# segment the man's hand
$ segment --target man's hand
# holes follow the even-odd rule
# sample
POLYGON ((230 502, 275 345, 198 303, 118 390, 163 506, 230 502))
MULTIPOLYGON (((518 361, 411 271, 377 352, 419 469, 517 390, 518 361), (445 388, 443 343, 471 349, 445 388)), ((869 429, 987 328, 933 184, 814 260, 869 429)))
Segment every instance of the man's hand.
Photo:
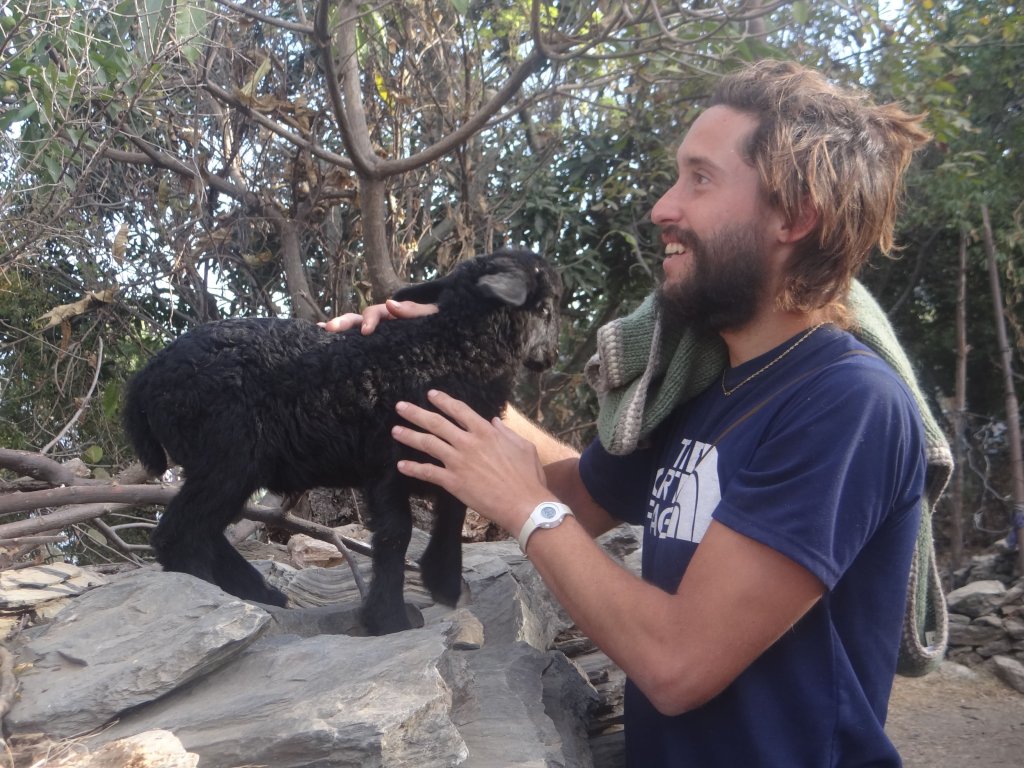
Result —
POLYGON ((339 316, 318 325, 330 332, 342 332, 360 325, 362 335, 368 335, 374 332, 381 321, 394 319, 422 317, 438 312, 437 304, 421 304, 409 301, 396 301, 389 298, 385 303, 368 306, 362 314, 354 313, 349 313, 339 316))
POLYGON ((392 436, 399 442, 429 455, 438 460, 440 464, 399 461, 398 468, 402 474, 440 486, 482 515, 514 535, 518 535, 523 523, 537 504, 553 497, 545 484, 545 475, 534 445, 515 433, 498 418, 489 421, 478 414, 467 404, 433 389, 428 394, 429 402, 438 409, 437 413, 403 402, 396 406, 397 413, 416 428, 400 425, 393 428, 392 436))

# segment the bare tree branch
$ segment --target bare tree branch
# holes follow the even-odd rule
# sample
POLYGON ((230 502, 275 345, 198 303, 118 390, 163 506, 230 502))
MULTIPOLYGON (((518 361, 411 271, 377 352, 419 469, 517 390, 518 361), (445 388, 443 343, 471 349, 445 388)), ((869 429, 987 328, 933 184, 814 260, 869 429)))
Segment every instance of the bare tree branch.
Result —
POLYGON ((65 486, 76 485, 79 480, 70 468, 38 453, 0 448, 0 468, 5 468, 40 481, 44 481, 54 486, 65 486))
POLYGON ((80 406, 76 412, 72 417, 51 441, 38 452, 43 455, 49 452, 75 424, 90 404, 94 392, 99 380, 99 376, 103 361, 103 340, 101 336, 98 340, 98 346, 97 357, 93 379, 87 392, 80 406))

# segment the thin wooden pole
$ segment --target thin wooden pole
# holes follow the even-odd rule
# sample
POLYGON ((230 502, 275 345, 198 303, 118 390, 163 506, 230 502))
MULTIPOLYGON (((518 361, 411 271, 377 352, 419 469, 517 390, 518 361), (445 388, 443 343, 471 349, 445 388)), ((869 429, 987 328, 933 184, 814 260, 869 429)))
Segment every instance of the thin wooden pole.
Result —
POLYGON ((987 205, 983 204, 981 208, 983 221, 983 234, 995 314, 997 339, 1002 364, 1007 415, 1007 435, 1009 446, 1014 510, 1012 522, 1016 534, 1018 557, 1018 572, 1024 575, 1024 454, 1021 441, 1019 408, 1014 386, 1011 349, 1008 341, 993 234, 987 205))

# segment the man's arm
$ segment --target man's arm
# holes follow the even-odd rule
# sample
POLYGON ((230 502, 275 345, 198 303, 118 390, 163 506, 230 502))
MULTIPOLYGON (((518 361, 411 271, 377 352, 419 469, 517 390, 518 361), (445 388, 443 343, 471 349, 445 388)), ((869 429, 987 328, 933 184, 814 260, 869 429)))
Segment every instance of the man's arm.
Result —
MULTIPOLYGON (((557 528, 537 530, 529 539, 527 553, 553 593, 581 629, 619 665, 663 714, 677 714, 701 705, 721 691, 804 615, 824 593, 824 586, 810 572, 778 552, 713 521, 675 594, 670 594, 634 576, 614 562, 593 542, 587 515, 580 520, 570 517, 557 528)), ((488 423, 464 404, 438 392, 430 398, 441 414, 400 403, 401 416, 424 431, 402 427, 394 429, 396 440, 438 458, 442 465, 400 461, 400 472, 439 485, 511 533, 516 535, 534 507, 556 495, 531 443, 520 437, 499 420, 488 423)), ((561 471, 569 472, 573 465, 558 461, 552 466, 558 483, 561 471)), ((577 473, 565 487, 582 486, 577 473)), ((570 497, 558 497, 572 506, 570 497)))
POLYGON ((596 537, 616 526, 620 522, 613 517, 591 497, 581 479, 579 471, 579 452, 547 432, 509 405, 502 417, 502 422, 518 435, 534 445, 545 474, 547 488, 551 490, 552 494, 572 509, 577 518, 592 537, 596 537))

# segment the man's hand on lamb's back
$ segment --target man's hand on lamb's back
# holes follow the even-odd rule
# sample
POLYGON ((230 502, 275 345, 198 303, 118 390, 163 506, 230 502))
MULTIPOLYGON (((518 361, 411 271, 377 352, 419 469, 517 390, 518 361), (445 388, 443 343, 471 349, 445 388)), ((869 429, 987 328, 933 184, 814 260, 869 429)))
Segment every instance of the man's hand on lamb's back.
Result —
POLYGON ((410 301, 397 301, 389 298, 385 303, 370 305, 361 313, 348 313, 333 318, 326 322, 318 324, 330 332, 342 332, 360 325, 362 335, 368 335, 374 332, 380 323, 385 320, 421 317, 438 312, 438 307, 434 304, 422 304, 410 301))

